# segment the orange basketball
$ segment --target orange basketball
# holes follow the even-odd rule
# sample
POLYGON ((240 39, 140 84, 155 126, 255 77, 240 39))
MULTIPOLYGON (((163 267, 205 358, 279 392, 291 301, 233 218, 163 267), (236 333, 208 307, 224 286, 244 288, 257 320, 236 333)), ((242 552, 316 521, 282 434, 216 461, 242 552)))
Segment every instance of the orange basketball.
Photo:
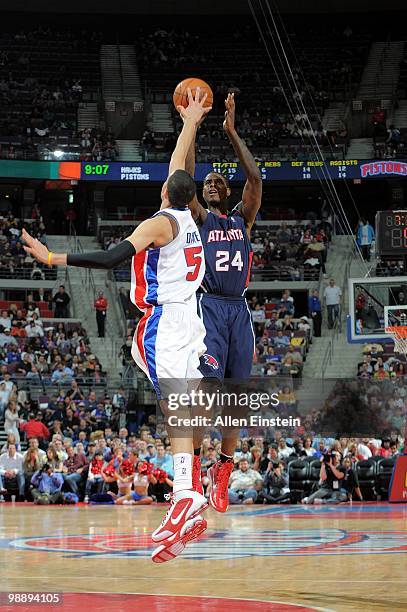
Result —
POLYGON ((201 99, 206 92, 207 96, 204 107, 208 107, 212 106, 213 100, 213 94, 212 90, 208 84, 204 81, 200 79, 196 78, 188 78, 180 82, 175 89, 173 96, 173 100, 175 107, 179 106, 183 106, 185 109, 188 105, 188 98, 187 89, 190 88, 193 96, 195 96, 196 88, 200 86, 201 92, 201 99))

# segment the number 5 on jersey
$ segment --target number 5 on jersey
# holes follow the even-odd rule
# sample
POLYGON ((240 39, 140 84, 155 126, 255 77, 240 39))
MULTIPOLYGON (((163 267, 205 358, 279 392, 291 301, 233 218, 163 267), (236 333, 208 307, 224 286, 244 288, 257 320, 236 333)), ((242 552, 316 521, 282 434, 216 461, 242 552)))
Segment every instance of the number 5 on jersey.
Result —
POLYGON ((216 256, 216 271, 225 272, 229 271, 229 267, 235 267, 240 273, 244 266, 240 250, 239 252, 238 250, 229 265, 230 255, 230 251, 217 251, 216 256))
POLYGON ((200 246, 198 247, 192 247, 184 248, 184 253, 188 269, 189 268, 194 268, 186 274, 186 281, 194 281, 197 279, 202 263, 202 247, 200 246))

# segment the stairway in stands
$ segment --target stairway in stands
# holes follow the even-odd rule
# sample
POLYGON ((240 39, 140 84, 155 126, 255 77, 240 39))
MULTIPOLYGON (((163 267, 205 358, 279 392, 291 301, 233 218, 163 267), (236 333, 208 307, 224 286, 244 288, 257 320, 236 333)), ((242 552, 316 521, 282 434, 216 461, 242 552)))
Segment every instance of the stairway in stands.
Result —
POLYGON ((387 41, 385 42, 377 42, 372 45, 362 77, 357 95, 357 99, 377 99, 382 100, 391 99, 397 88, 400 72, 400 64, 403 57, 405 41, 387 41))
POLYGON ((143 104, 143 98, 135 52, 133 45, 102 45, 100 59, 101 57, 102 89, 104 101, 127 101, 139 104, 143 104))
POLYGON ((123 95, 122 100, 134 102, 140 104, 144 103, 142 92, 138 67, 136 57, 134 45, 120 45, 119 50, 123 84, 123 95))
MULTIPOLYGON (((91 348, 98 357, 105 371, 111 376, 118 378, 118 374, 121 370, 121 365, 117 356, 120 347, 123 342, 124 323, 117 295, 115 282, 110 280, 106 271, 102 270, 92 270, 92 284, 89 280, 88 273, 84 268, 73 267, 65 268, 59 267, 58 272, 58 279, 55 286, 61 283, 65 285, 67 291, 71 298, 70 309, 71 318, 79 319, 81 323, 88 333, 91 348), (94 305, 95 294, 98 290, 102 290, 108 300, 109 306, 106 324, 106 338, 98 338, 94 305)), ((62 236, 51 235, 47 237, 50 249, 55 252, 75 251, 73 240, 62 236)), ((78 236, 82 251, 92 251, 100 249, 100 245, 94 236, 78 236)))
POLYGON ((389 121, 389 123, 393 123, 398 129, 407 129, 407 100, 398 100, 398 108, 394 111, 392 116, 389 121))
MULTIPOLYGON (((121 370, 121 365, 117 355, 120 347, 123 342, 124 332, 124 318, 121 312, 117 294, 115 281, 110 280, 106 270, 92 270, 93 283, 88 283, 86 279, 86 271, 82 268, 70 267, 69 272, 69 282, 75 309, 75 314, 83 323, 89 334, 90 346, 100 360, 104 370, 108 373, 109 377, 113 376, 116 378, 121 370), (106 322, 106 338, 99 338, 97 334, 96 318, 94 306, 95 292, 102 290, 109 304, 106 322)), ((95 237, 91 236, 78 236, 83 251, 95 251, 101 248, 95 237)))
POLYGON ((100 121, 98 107, 97 103, 91 102, 84 103, 80 103, 78 107, 77 119, 78 131, 80 132, 86 128, 99 128, 100 121))
POLYGON ((323 116, 322 120, 322 124, 325 130, 330 131, 338 131, 342 129, 344 125, 344 118, 346 110, 346 106, 344 102, 336 102, 332 101, 326 109, 323 116))
POLYGON ((139 140, 123 140, 119 139, 115 141, 118 152, 118 160, 123 161, 127 161, 131 162, 143 160, 141 144, 139 140))
POLYGON ((166 103, 153 103, 151 106, 151 118, 148 123, 148 127, 155 133, 172 133, 175 131, 174 124, 171 111, 171 105, 166 103))
POLYGON ((373 155, 373 138, 354 138, 350 140, 350 144, 346 153, 346 159, 371 159, 373 155))

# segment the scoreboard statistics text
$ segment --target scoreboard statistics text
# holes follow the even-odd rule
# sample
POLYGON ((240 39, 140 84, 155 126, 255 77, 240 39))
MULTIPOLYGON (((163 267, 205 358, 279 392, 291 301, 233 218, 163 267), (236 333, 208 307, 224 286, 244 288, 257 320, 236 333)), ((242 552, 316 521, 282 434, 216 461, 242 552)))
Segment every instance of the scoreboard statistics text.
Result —
MULTIPOLYGON (((0 177, 86 181, 154 182, 164 182, 168 174, 168 163, 142 162, 118 162, 34 161, 0 160, 0 177)), ((311 181, 332 179, 333 180, 369 180, 377 178, 402 177, 407 176, 407 162, 393 160, 366 160, 347 159, 322 161, 308 160, 300 160, 284 161, 274 160, 257 162, 263 181, 311 181)), ((209 172, 216 172, 223 175, 230 181, 245 181, 244 171, 237 162, 196 163, 195 180, 202 181, 209 172)))

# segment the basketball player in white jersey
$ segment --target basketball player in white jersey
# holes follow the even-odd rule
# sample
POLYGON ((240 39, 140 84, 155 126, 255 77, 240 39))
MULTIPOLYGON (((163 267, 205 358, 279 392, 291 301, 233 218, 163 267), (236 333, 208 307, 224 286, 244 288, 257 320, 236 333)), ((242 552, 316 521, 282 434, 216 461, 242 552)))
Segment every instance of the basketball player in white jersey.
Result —
MULTIPOLYGON (((170 163, 169 176, 163 187, 161 211, 139 225, 132 234, 112 250, 75 254, 54 254, 23 230, 23 238, 26 252, 41 262, 50 265, 71 265, 80 267, 110 269, 132 256, 132 281, 131 298, 145 313, 137 328, 132 350, 133 358, 150 379, 165 410, 167 396, 159 384, 164 380, 200 379, 199 356, 205 352, 205 329, 196 312, 195 294, 203 279, 205 268, 202 244, 198 230, 188 207, 196 195, 196 185, 185 169, 185 162, 197 125, 210 108, 204 108, 206 96, 201 100, 198 88, 195 98, 188 91, 189 103, 187 108, 179 108, 184 124, 170 163)), ((171 435, 174 463, 173 497, 169 508, 160 526, 151 536, 158 546, 152 556, 153 561, 158 563, 170 560, 181 553, 187 542, 201 534, 206 528, 206 522, 199 514, 208 507, 206 497, 192 490, 192 431, 183 431, 182 435, 171 435)))

